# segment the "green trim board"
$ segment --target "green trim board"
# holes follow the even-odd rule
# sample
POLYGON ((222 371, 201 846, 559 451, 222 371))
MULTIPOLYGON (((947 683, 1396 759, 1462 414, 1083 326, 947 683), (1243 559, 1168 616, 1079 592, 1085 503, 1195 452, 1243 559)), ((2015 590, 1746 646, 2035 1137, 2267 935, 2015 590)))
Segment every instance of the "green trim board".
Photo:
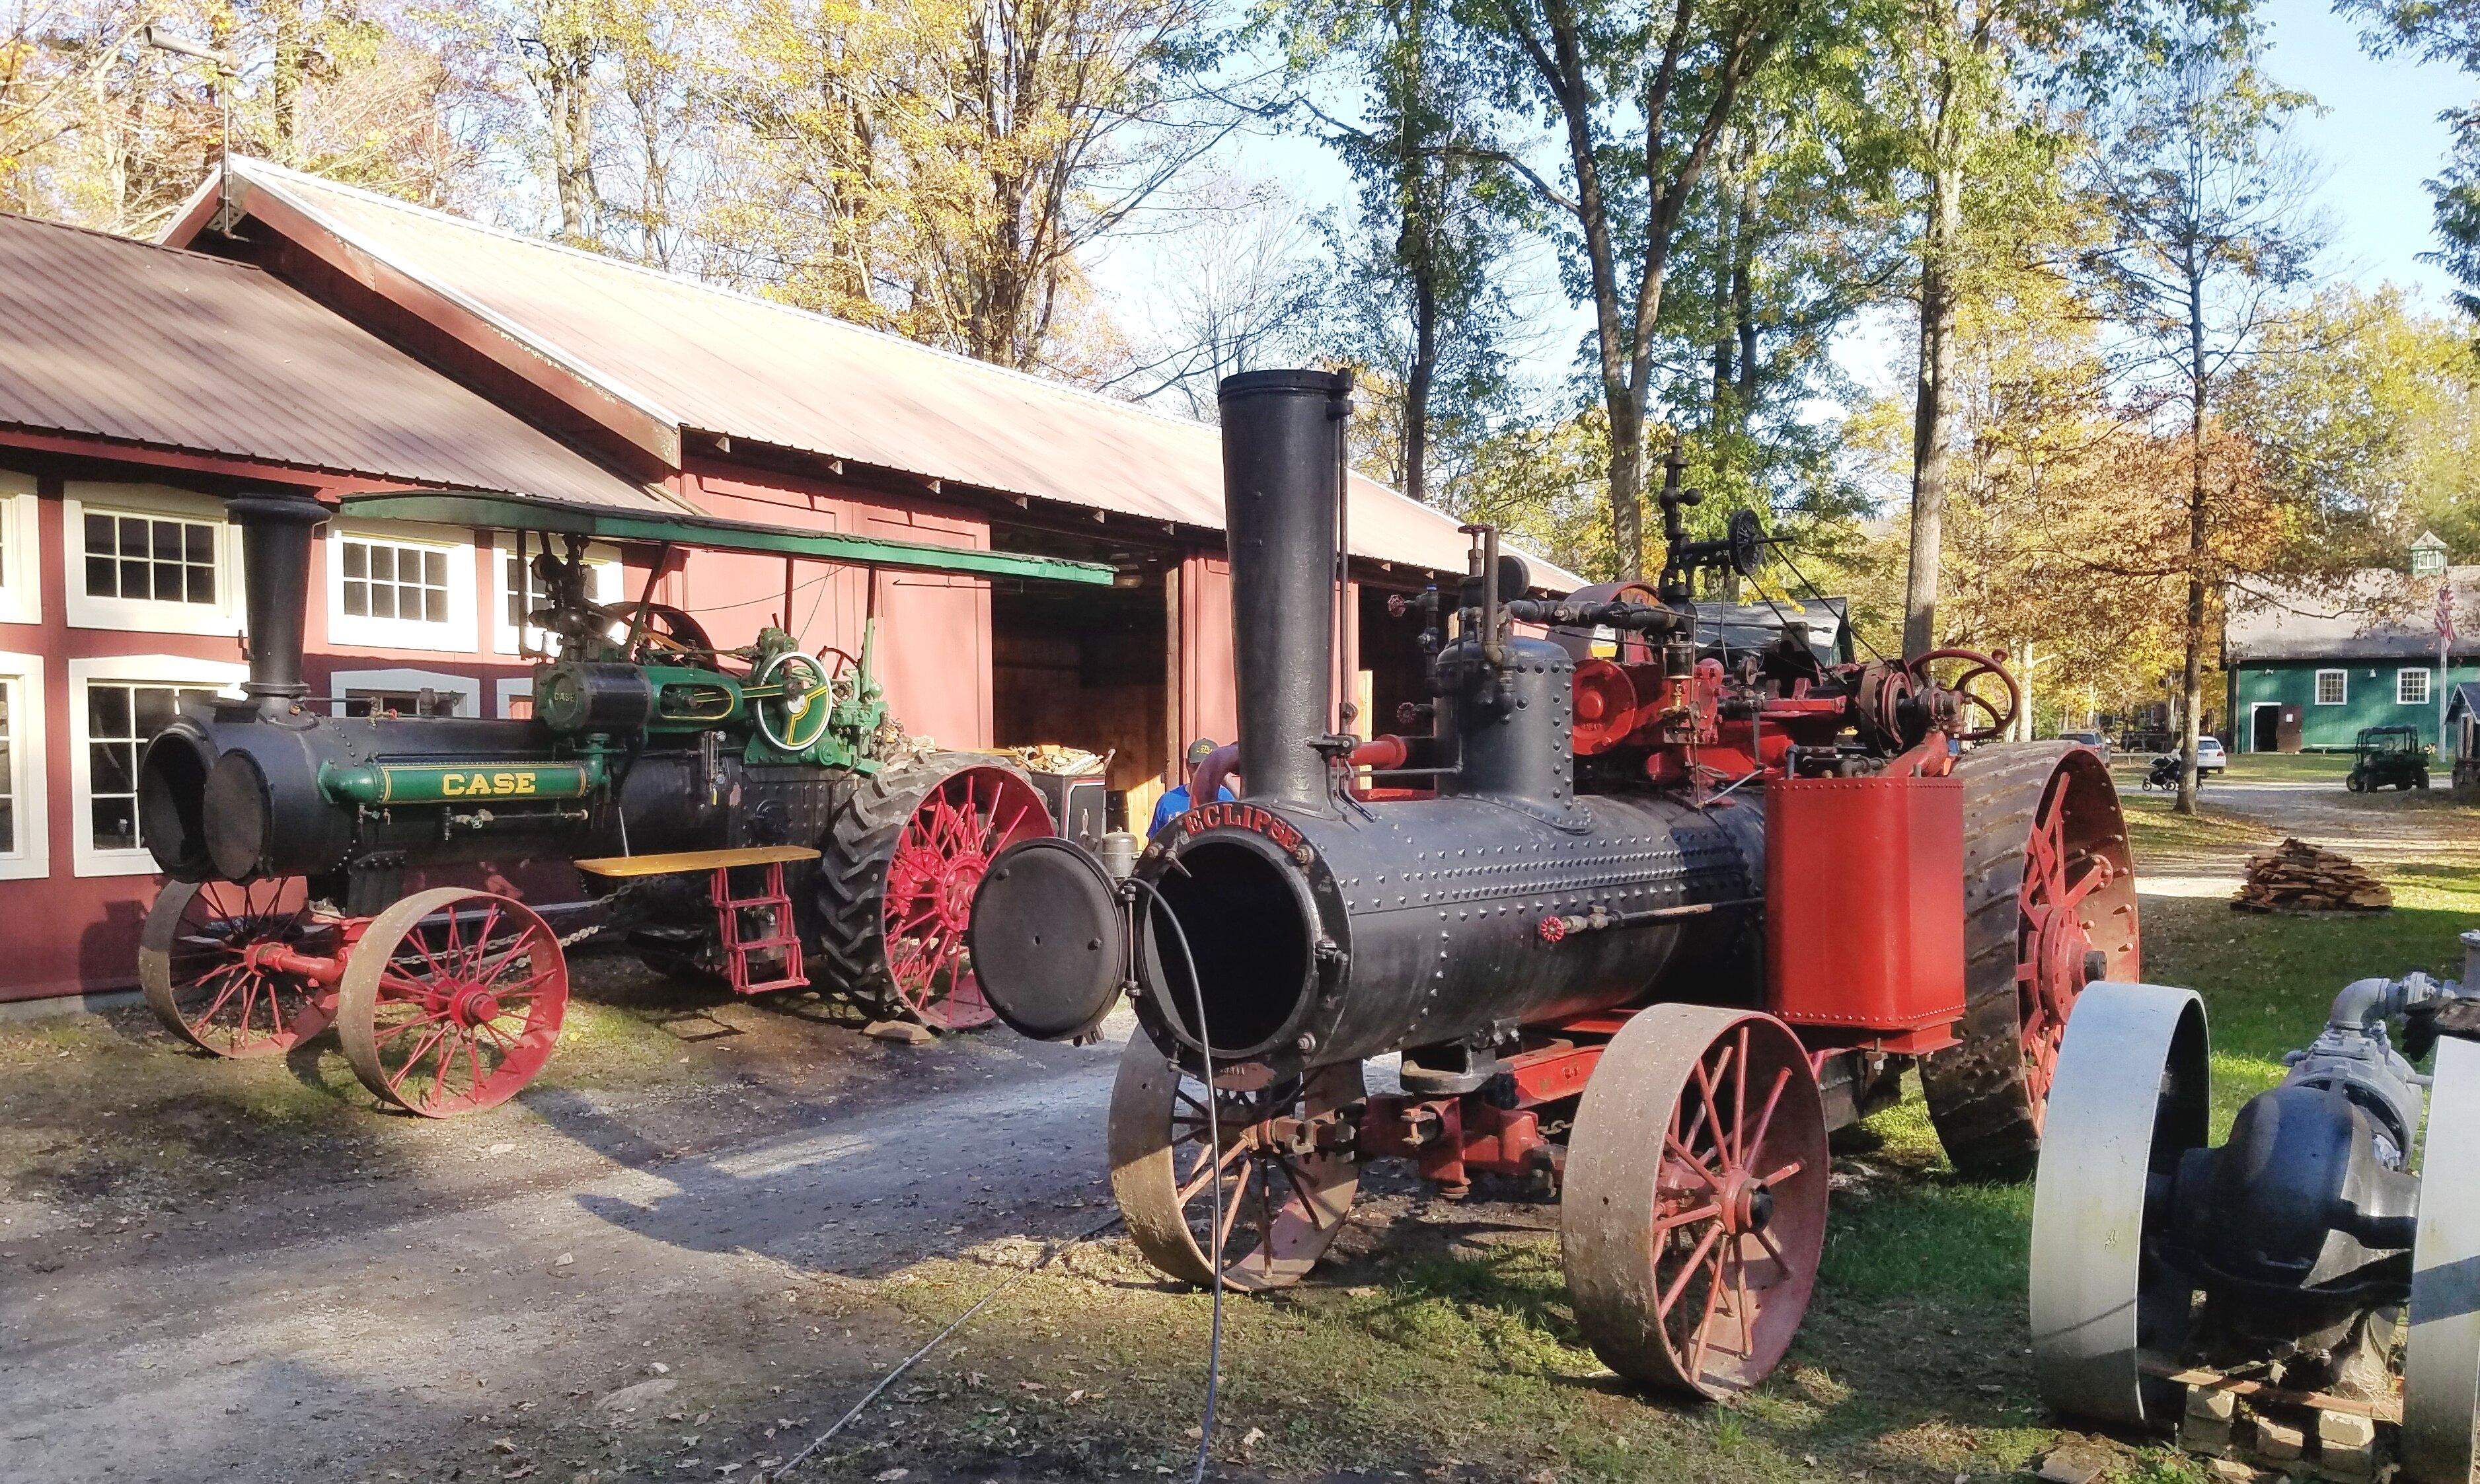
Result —
POLYGON ((697 549, 773 554, 901 571, 1109 585, 1117 571, 1106 564, 838 533, 795 530, 689 512, 661 516, 609 510, 505 495, 456 491, 387 491, 345 496, 340 508, 346 516, 486 528, 563 533, 614 541, 665 543, 697 549))

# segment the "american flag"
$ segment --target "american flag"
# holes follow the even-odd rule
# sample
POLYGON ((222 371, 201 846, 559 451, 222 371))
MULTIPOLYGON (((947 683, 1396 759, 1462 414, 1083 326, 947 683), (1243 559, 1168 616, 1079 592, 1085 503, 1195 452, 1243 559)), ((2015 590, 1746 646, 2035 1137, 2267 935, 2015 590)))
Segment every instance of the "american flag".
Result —
POLYGON ((2441 584, 2437 597, 2435 614, 2437 630, 2441 640, 2449 644, 2457 639, 2453 612, 2453 584, 2449 581, 2441 584))

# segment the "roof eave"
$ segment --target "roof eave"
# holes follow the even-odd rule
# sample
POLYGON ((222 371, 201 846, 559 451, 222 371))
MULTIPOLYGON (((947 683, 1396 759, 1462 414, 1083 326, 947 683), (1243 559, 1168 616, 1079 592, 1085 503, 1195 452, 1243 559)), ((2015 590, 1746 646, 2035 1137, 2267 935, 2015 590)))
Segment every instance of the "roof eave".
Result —
MULTIPOLYGON (((232 199, 236 214, 250 217, 335 271, 513 374, 624 443, 674 471, 681 467, 683 448, 680 422, 671 414, 606 382, 582 365, 447 287, 395 264, 278 190, 264 188, 244 168, 231 172, 232 199)), ((217 179, 212 175, 164 238, 167 245, 185 246, 214 219, 217 179)))

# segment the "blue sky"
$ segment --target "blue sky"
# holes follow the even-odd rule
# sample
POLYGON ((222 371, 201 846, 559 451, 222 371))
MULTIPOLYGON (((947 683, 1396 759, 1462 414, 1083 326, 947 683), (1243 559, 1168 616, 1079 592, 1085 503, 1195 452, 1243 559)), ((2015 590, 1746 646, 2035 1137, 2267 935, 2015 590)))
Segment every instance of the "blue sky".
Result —
MULTIPOLYGON (((2370 58, 2359 43, 2357 24, 2336 16, 2325 0, 2265 0, 2271 75, 2281 83, 2315 95, 2321 110, 2296 124, 2297 141, 2318 158, 2324 169, 2318 196, 2334 235, 2321 266, 2326 276, 2372 286, 2389 281, 2418 291, 2428 304, 2442 309, 2451 286, 2442 271, 2417 260, 2434 246, 2431 204, 2422 183, 2441 167, 2448 137, 2437 115, 2480 96, 2480 81, 2440 64, 2370 58)), ((1274 182, 1305 213, 1339 211, 1351 199, 1350 178, 1329 150, 1306 138, 1250 136, 1229 140, 1210 163, 1236 177, 1274 182)), ((1180 240, 1140 237, 1107 249, 1094 266, 1100 285, 1130 327, 1142 330, 1150 309, 1186 282, 1180 240)), ((1516 273, 1534 333, 1526 361, 1534 380, 1546 384, 1560 379, 1590 320, 1580 307, 1565 304, 1544 255, 1536 251, 1516 273)), ((1912 336, 1909 327, 1875 316, 1854 328, 1838 348, 1838 361, 1867 385, 1892 388, 1911 377, 1912 336)))

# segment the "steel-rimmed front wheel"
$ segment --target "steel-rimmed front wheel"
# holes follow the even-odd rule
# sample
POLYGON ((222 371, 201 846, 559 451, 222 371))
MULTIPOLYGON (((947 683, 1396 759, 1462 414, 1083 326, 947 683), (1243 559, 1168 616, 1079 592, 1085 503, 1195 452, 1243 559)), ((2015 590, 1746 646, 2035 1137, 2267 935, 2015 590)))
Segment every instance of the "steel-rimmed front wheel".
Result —
POLYGON ((421 1116, 447 1117, 490 1108, 513 1096, 541 1070, 556 1040, 568 998, 567 971, 556 937, 536 914, 517 901, 488 893, 451 887, 427 890, 402 900, 371 921, 350 952, 342 983, 337 1020, 345 1051, 360 1081, 376 1095, 421 1116))
POLYGON ((1821 1100, 1807 1053, 1790 1028, 1762 1012, 1659 1004, 1637 1013, 1604 1052, 1586 1086, 1569 1140, 1560 1215, 1563 1262, 1577 1320, 1595 1354, 1633 1381, 1721 1399, 1758 1384, 1778 1364, 1797 1330, 1814 1286, 1824 1239, 1829 1158, 1821 1100))
POLYGON ((191 1044, 222 1058, 277 1056, 320 1034, 336 1013, 337 990, 333 983, 321 983, 269 961, 275 949, 317 955, 333 951, 340 922, 313 911, 305 880, 292 876, 250 882, 168 883, 142 924, 139 957, 140 981, 145 1001, 166 1028, 191 1044))
POLYGON ((1221 1253, 1224 1283, 1236 1290, 1262 1291, 1288 1286, 1305 1276, 1343 1231, 1356 1193, 1358 1174, 1347 1121, 1366 1094, 1358 1062, 1317 1069, 1303 1078, 1270 1082, 1247 1072, 1225 1072, 1215 1089, 1171 1062, 1150 1041, 1138 1036, 1124 1054, 1111 1104, 1107 1137, 1113 1190, 1132 1239, 1148 1261, 1168 1276, 1203 1286, 1214 1281, 1213 1252, 1221 1253), (1210 1094, 1220 1145, 1210 1137, 1206 1099, 1210 1094), (1218 1184, 1222 1225, 1214 1225, 1218 1184))

